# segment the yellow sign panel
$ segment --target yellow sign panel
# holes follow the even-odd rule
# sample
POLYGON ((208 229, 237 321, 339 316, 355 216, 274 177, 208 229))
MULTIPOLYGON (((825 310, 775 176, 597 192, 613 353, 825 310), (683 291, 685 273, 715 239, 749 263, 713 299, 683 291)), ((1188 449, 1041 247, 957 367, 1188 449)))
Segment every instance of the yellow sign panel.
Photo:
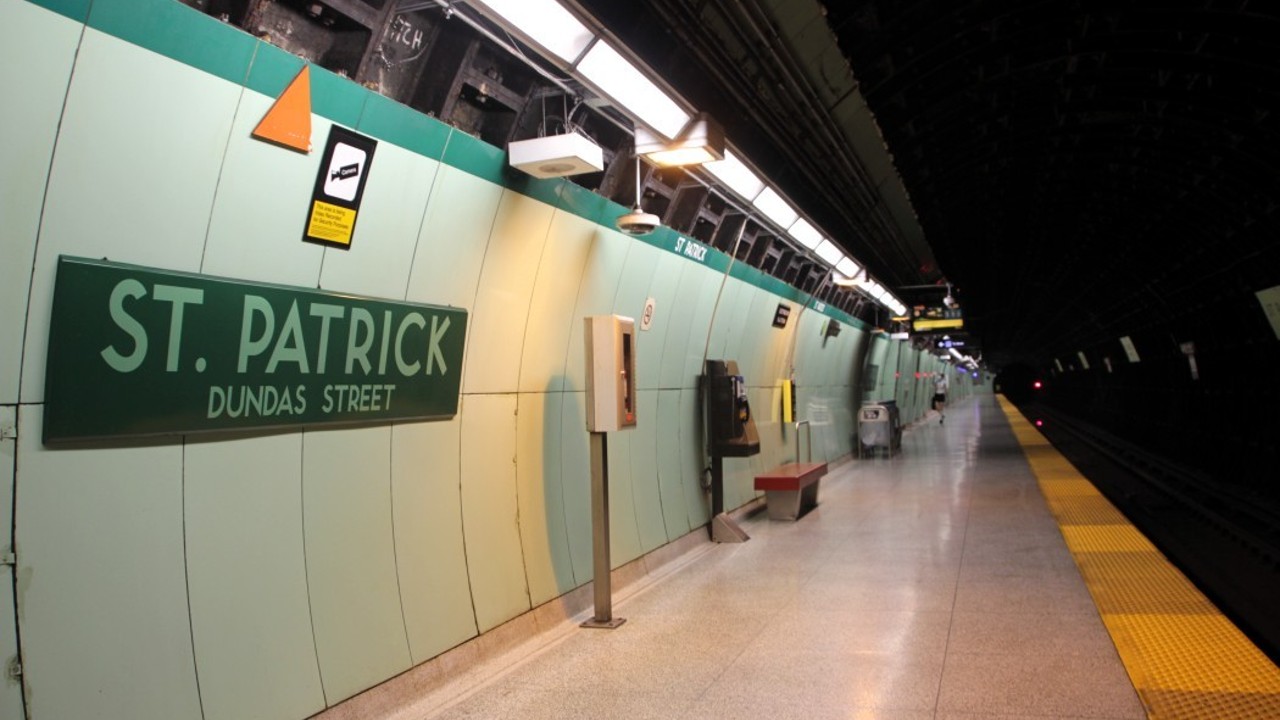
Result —
POLYGON ((918 332, 927 330, 944 329, 958 329, 963 327, 963 319, 959 318, 953 319, 916 319, 913 323, 913 329, 918 332))
POLYGON ((313 205, 310 221, 307 230, 307 236, 342 245, 350 245, 357 213, 356 209, 346 208, 316 200, 313 205))

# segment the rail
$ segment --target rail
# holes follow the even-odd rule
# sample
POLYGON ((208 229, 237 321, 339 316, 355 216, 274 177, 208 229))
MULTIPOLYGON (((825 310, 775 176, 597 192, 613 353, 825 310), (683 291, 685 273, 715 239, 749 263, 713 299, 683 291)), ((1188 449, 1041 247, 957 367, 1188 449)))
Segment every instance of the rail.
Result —
POLYGON ((801 447, 800 436, 800 427, 804 427, 808 441, 808 454, 806 462, 812 462, 812 447, 811 424, 809 420, 796 421, 794 425, 796 432, 796 462, 800 462, 800 451, 801 447))

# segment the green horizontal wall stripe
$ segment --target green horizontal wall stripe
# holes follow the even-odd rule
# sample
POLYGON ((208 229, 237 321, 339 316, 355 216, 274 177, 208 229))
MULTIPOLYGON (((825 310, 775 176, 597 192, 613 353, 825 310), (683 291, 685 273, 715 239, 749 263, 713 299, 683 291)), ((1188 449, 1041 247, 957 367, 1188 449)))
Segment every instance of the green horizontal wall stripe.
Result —
POLYGON ((612 226, 613 217, 609 216, 610 200, 596 193, 590 191, 570 181, 566 180, 561 187, 558 207, 564 211, 600 225, 612 226))
POLYGON ((311 91, 312 111, 331 120, 337 124, 354 129, 359 122, 365 105, 372 92, 349 80, 319 66, 312 64, 311 73, 311 91))
POLYGON ((449 133, 449 128, 431 118, 392 99, 377 93, 370 93, 357 129, 362 133, 380 138, 428 158, 437 160, 441 158, 449 133))
POLYGON ((303 59, 265 41, 258 41, 257 50, 245 86, 249 89, 271 98, 277 98, 298 74, 305 63, 303 59))
POLYGON ((34 4, 75 21, 83 23, 87 20, 90 8, 91 0, 28 0, 34 4))
POLYGON ((87 22, 90 27, 239 85, 244 84, 258 40, 240 30, 174 0, 93 0, 87 22))
MULTIPOLYGON (((431 158, 605 227, 613 228, 615 219, 630 209, 564 179, 539 180, 508 167, 505 151, 322 68, 312 64, 312 109, 317 115, 431 158)), ((27 0, 73 20, 84 21, 96 29, 270 97, 277 97, 302 68, 303 59, 174 0, 27 0)), ((731 263, 727 254, 664 227, 635 239, 739 279, 789 301, 815 308, 814 298, 779 279, 743 263, 731 263)), ((869 329, 870 325, 828 305, 820 312, 854 328, 869 329)))
POLYGON ((505 154, 499 149, 463 132, 454 130, 450 135, 442 160, 449 165, 496 184, 505 186, 502 169, 505 164, 505 154))

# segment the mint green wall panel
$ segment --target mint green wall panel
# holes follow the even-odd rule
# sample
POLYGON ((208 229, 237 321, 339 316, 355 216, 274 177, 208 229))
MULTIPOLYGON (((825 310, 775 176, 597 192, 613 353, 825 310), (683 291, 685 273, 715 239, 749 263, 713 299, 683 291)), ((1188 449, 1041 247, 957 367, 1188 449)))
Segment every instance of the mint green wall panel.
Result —
MULTIPOLYGON (((685 357, 695 312, 694 307, 700 298, 699 277, 692 271, 692 264, 676 256, 670 256, 660 264, 659 273, 671 272, 678 280, 671 300, 668 304, 670 313, 665 316, 659 384, 659 388, 682 388, 689 384, 684 377, 685 357)), ((699 342, 698 353, 702 353, 702 345, 705 340, 705 334, 699 342)))
POLYGON ((4 17, 5 39, 0 45, 0 97, 4 97, 4 132, 0 134, 0 166, 6 169, 0 181, 0 218, 4 218, 4 241, 0 243, 0 307, 7 308, 0 316, 0 403, 17 404, 19 393, 19 379, 27 301, 41 208, 59 120, 82 25, 24 0, 0 0, 0 17, 4 17))
POLYGON ((680 278, 680 270, 685 261, 679 257, 663 251, 652 249, 659 254, 647 295, 654 298, 656 310, 652 329, 642 334, 639 341, 637 363, 640 364, 638 389, 663 388, 662 381, 663 360, 666 354, 666 343, 670 335, 672 325, 683 322, 685 313, 676 301, 680 278))
POLYGON ((391 504, 391 431, 388 425, 366 428, 304 432, 303 440, 303 516, 307 571, 316 644, 326 701, 331 705, 410 667, 411 663, 397 579, 391 504))
POLYGON ((519 387, 521 392, 557 392, 564 389, 566 374, 566 356, 570 336, 576 328, 580 335, 582 322, 575 314, 574 308, 585 266, 599 231, 598 226, 569 213, 557 211, 553 217, 545 246, 536 268, 536 279, 527 311, 528 315, 523 340, 523 356, 520 361, 519 387))
POLYGON ((554 211, 551 206, 506 190, 497 210, 489 240, 471 317, 463 383, 463 393, 515 392, 517 387, 524 334, 535 277, 554 211), (473 348, 494 348, 502 351, 476 352, 473 348))
POLYGON ((764 387, 776 387, 782 378, 779 348, 785 350, 786 344, 782 341, 787 335, 787 330, 774 328, 772 324, 779 298, 771 293, 748 285, 746 290, 740 298, 740 318, 736 321, 742 329, 730 337, 726 345, 726 356, 742 358, 739 365, 751 374, 747 376, 750 383, 764 387))
POLYGON ((407 299, 411 301, 455 306, 470 309, 474 307, 477 288, 493 219, 503 195, 502 187, 443 164, 433 186, 412 265, 407 299))
MULTIPOLYGON (((738 361, 738 357, 727 354, 731 338, 740 334, 743 328, 742 322, 743 318, 739 310, 742 296, 747 288, 742 281, 732 278, 726 278, 723 289, 717 288, 718 294, 711 295, 711 304, 714 310, 708 333, 701 344, 691 339, 691 344, 696 348, 700 360, 703 351, 707 352, 707 357, 738 361)), ((743 362, 739 362, 739 370, 743 372, 748 384, 756 384, 760 379, 745 373, 743 362)), ((700 367, 695 374, 700 374, 700 367)))
POLYGON ((461 512, 461 474, 459 457, 461 418, 446 421, 399 424, 392 427, 392 495, 396 561, 405 622, 413 663, 421 663, 474 636, 477 632, 467 571, 461 512))
POLYGON ((684 367, 680 377, 683 388, 697 388, 697 377, 704 372, 704 360, 708 358, 707 340, 711 324, 713 310, 722 275, 699 265, 688 263, 685 272, 690 274, 698 284, 698 291, 694 305, 686 310, 692 314, 689 332, 689 339, 684 348, 684 367))
MULTIPOLYGON (((12 505, 16 450, 17 410, 16 406, 0 406, 0 435, 7 436, 0 440, 0 528, 12 528, 13 512, 12 505)), ((15 622, 13 566, 4 566, 0 573, 0 665, 8 667, 11 660, 16 660, 18 651, 15 622)), ((21 682, 7 677, 0 681, 0 717, 17 719, 23 717, 23 703, 21 682)), ((10 534, 5 533, 0 541, 0 550, 7 553, 13 551, 10 534)))
POLYGON ((463 395, 460 410, 461 426, 462 513, 469 573, 479 631, 485 632, 531 608, 521 548, 516 477, 516 394, 499 395, 463 395))
POLYGON ((658 415, 658 390, 637 390, 637 401, 640 420, 635 428, 627 431, 631 441, 630 455, 633 504, 641 551, 648 552, 666 543, 668 539, 663 512, 658 469, 658 459, 661 452, 657 443, 657 435, 660 419, 658 415))
POLYGON ((44 365, 55 263, 60 252, 186 271, 198 270, 218 174, 241 87, 87 28, 78 54, 52 166, 35 266, 21 392, 23 402, 39 402, 43 397, 44 365), (172 168, 171 172, 157 172, 155 168, 172 168))
POLYGON ((561 462, 561 441, 563 393, 521 393, 518 398, 518 412, 516 420, 516 478, 518 489, 520 533, 531 601, 535 607, 575 588, 566 524, 561 462))
POLYGON ((738 288, 737 294, 732 303, 726 307, 724 298, 721 302, 721 313, 724 317, 728 332, 723 341, 721 356, 738 360, 740 369, 751 385, 766 385, 771 380, 762 373, 763 366, 760 359, 754 351, 758 340, 758 329, 751 321, 751 314, 755 299, 762 291, 740 280, 730 280, 729 284, 738 288))
MULTIPOLYGON (((614 313, 616 295, 630 246, 636 244, 636 241, 616 231, 599 228, 595 234, 587 259, 581 270, 581 281, 573 308, 565 367, 565 390, 577 391, 585 389, 585 352, 583 340, 584 317, 614 313)), ((565 282, 572 284, 573 280, 566 277, 565 282)))
MULTIPOLYGON (((381 143, 376 150, 367 181, 352 242, 348 249, 326 248, 320 285, 325 289, 402 300, 406 295, 409 275, 428 198, 440 164, 388 143, 381 143)), ((461 368, 450 368, 450 372, 461 372, 461 368)))
POLYGON ((612 313, 635 318, 637 331, 636 344, 636 375, 637 391, 657 388, 661 359, 663 330, 665 320, 661 315, 663 309, 654 292, 655 276, 663 252, 642 242, 630 242, 628 246, 624 267, 619 279, 612 313), (655 297, 655 313, 648 330, 641 328, 645 304, 649 297, 655 297))
POLYGON ((663 516, 668 540, 675 540, 691 530, 689 504, 684 484, 682 464, 682 442, 702 442, 682 436, 681 420, 681 390, 658 390, 657 395, 655 443, 660 450, 655 457, 663 516))
POLYGON ((585 428, 585 390, 563 393, 561 448, 562 491, 564 500, 566 529, 576 586, 591 581, 593 577, 591 499, 590 477, 589 436, 585 428))
POLYGON ((18 551, 19 618, 28 709, 32 718, 128 718, 132 720, 197 720, 201 717, 188 612, 183 550, 182 449, 180 445, 122 445, 107 449, 44 449, 39 438, 44 406, 24 405, 19 407, 18 484, 15 533, 18 551))
POLYGON ((677 258, 680 277, 672 303, 672 313, 664 342, 661 372, 659 383, 660 388, 696 388, 697 377, 701 372, 715 296, 719 289, 721 276, 697 264, 677 258))
POLYGON ((205 720, 311 716, 325 707, 308 598, 302 519, 302 434, 293 433, 208 441, 189 441, 184 449, 184 522, 192 630, 205 720))
MULTIPOLYGON (((304 155, 252 138, 251 132, 274 103, 274 99, 246 90, 240 100, 221 172, 208 230, 201 271, 206 274, 314 288, 318 284, 324 247, 301 241, 321 154, 304 155)), ((330 126, 329 122, 313 115, 313 142, 322 148, 330 126)))
POLYGON ((707 462, 703 447, 703 423, 698 389, 693 388, 681 389, 679 394, 678 425, 680 429, 679 448, 682 481, 685 495, 689 526, 695 528, 707 523, 710 518, 710 496, 702 487, 704 472, 707 462))

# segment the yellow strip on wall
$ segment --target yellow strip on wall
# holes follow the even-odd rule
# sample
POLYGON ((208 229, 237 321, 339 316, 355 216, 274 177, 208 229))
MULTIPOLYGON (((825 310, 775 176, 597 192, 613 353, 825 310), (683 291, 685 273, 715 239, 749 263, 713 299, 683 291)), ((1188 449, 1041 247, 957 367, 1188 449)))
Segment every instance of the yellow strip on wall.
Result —
POLYGON ((1107 628, 1130 677, 1152 719, 1280 719, 1280 670, 1178 570, 1008 402, 1002 395, 998 398, 1107 628))

